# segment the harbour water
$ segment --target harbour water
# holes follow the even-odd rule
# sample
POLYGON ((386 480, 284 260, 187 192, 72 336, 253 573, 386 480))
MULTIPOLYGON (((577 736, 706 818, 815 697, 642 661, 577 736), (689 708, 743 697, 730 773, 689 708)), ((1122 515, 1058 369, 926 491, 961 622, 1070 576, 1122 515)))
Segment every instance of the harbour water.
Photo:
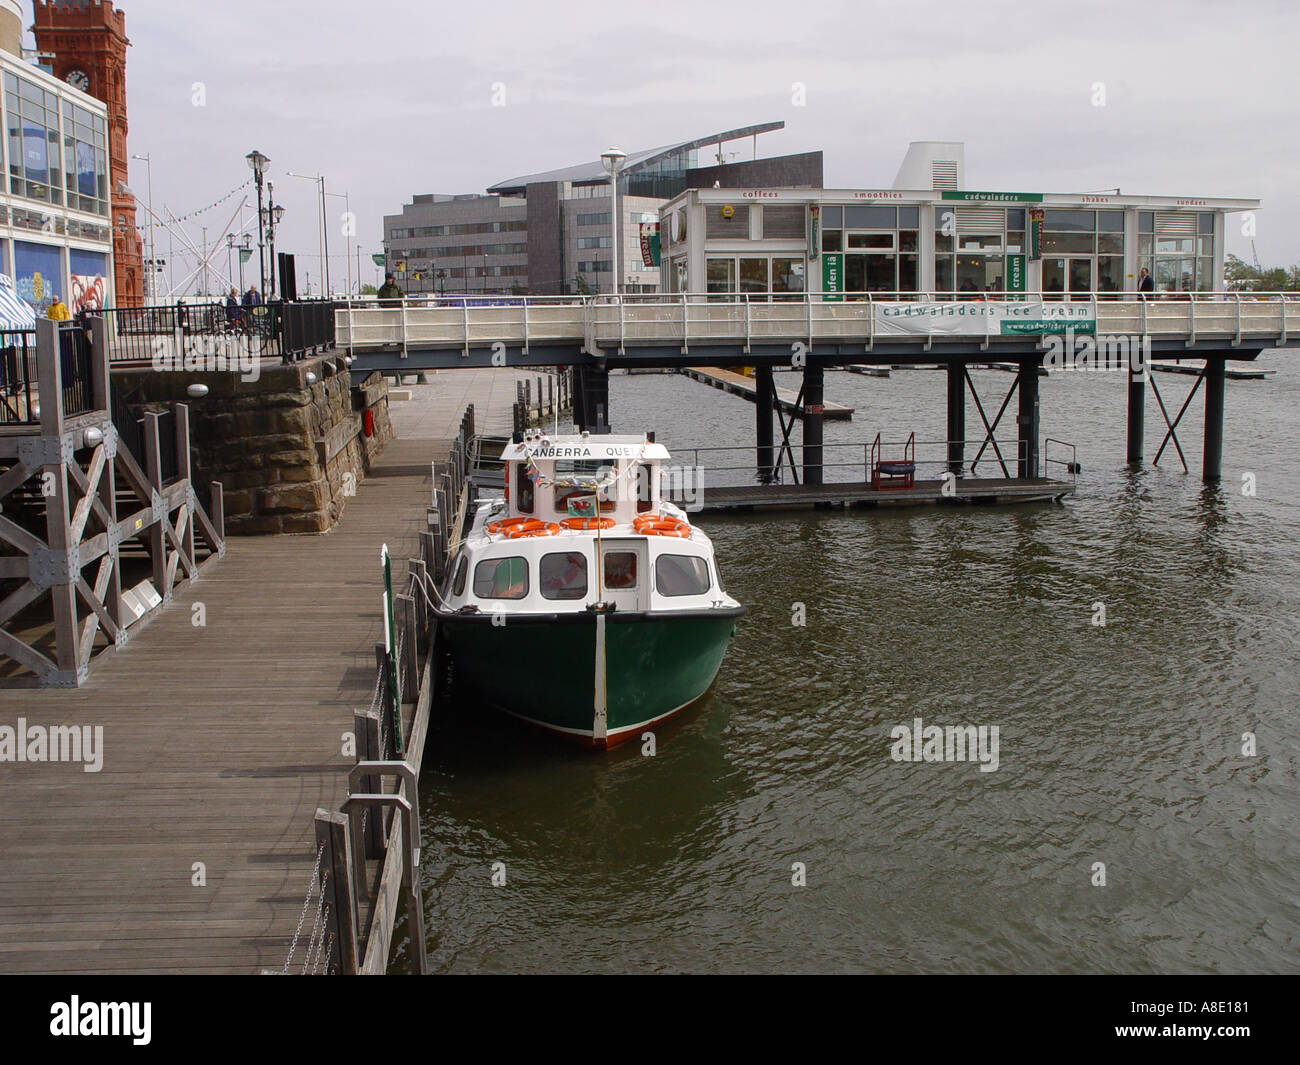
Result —
MULTIPOLYGON (((1195 399, 1179 432, 1193 472, 1184 474, 1171 447, 1158 469, 1123 466, 1125 387, 1122 374, 1065 374, 1042 381, 1042 431, 1079 445, 1079 493, 1062 504, 1002 509, 918 509, 704 517, 729 591, 749 607, 711 696, 658 734, 654 758, 632 743, 607 755, 577 751, 488 712, 461 705, 434 730, 421 783, 426 921, 431 968, 446 972, 796 971, 971 972, 1293 972, 1300 968, 1297 704, 1300 700, 1300 489, 1294 412, 1300 408, 1300 370, 1286 352, 1266 352, 1259 361, 1280 371, 1271 382, 1228 382, 1223 483, 1207 488, 1199 478, 1202 397, 1195 399), (999 767, 892 759, 892 728, 924 724, 998 726, 999 767), (1258 753, 1243 754, 1244 733, 1254 735, 1258 753), (1254 474, 1255 495, 1242 494, 1244 473, 1254 474)), ((752 442, 753 406, 679 376, 613 377, 610 402, 616 430, 654 429, 668 446, 752 442)), ((913 370, 882 379, 828 372, 826 397, 857 408, 852 423, 826 425, 827 440, 943 436, 944 375, 913 370)), ((1012 385, 1008 373, 974 372, 987 407, 1012 385)), ((1175 411, 1192 379, 1161 375, 1156 382, 1175 411)), ((1148 458, 1164 425, 1149 398, 1148 458)), ((565 662, 530 661, 502 667, 562 671, 565 662)), ((407 964, 399 936, 395 968, 407 964)))

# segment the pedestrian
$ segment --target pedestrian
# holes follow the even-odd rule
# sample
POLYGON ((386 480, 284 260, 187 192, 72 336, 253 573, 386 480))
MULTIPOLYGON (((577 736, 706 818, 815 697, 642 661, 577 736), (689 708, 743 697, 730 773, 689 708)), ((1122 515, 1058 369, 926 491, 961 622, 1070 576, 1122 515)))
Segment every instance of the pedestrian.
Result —
POLYGON ((242 315, 239 296, 237 290, 232 286, 227 296, 225 303, 226 316, 231 329, 237 329, 240 323, 242 315))
POLYGON ((1140 276, 1138 288, 1139 293, 1150 293, 1154 292, 1154 281, 1149 272, 1146 268, 1142 268, 1140 272, 1140 276))
POLYGON ((385 283, 376 293, 382 307, 399 307, 404 296, 403 291, 395 284, 394 275, 389 273, 385 275, 385 283))
POLYGON ((256 286, 251 284, 243 299, 243 305, 246 307, 254 307, 262 305, 262 298, 256 286))
POLYGON ((71 317, 68 307, 63 302, 59 294, 54 293, 52 302, 49 307, 47 313, 48 318, 53 321, 68 321, 71 317))

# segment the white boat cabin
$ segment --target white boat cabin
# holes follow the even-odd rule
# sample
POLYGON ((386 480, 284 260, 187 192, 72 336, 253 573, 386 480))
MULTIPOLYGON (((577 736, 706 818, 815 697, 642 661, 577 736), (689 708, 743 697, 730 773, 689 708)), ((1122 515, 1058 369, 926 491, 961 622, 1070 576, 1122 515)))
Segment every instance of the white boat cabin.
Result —
POLYGON ((666 448, 646 436, 586 434, 558 437, 535 431, 509 444, 502 453, 506 499, 482 503, 452 566, 445 599, 449 609, 514 614, 578 612, 598 603, 612 604, 619 611, 669 611, 713 609, 738 605, 721 589, 710 539, 690 524, 681 508, 661 498, 661 464, 670 457, 666 448))

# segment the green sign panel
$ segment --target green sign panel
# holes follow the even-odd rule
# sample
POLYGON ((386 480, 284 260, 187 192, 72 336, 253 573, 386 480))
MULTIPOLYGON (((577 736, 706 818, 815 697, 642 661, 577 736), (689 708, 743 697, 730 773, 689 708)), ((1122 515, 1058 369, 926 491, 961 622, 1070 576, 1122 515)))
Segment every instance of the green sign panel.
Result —
POLYGON ((1044 213, 1043 209, 1033 209, 1029 211, 1030 225, 1028 235, 1028 256, 1031 261, 1042 260, 1042 236, 1044 213))
POLYGON ((379 267, 383 267, 386 262, 386 256, 382 253, 372 253, 372 260, 374 264, 379 267))
POLYGON ((1026 256, 1022 254, 1007 254, 1006 259, 1006 291, 1011 292, 1018 292, 1022 293, 1026 291, 1026 256))
POLYGON ((247 262, 251 257, 251 249, 240 249, 239 254, 239 262, 242 264, 247 262))
POLYGON ((843 255, 839 253, 826 253, 821 256, 822 262, 822 290, 824 294, 824 301, 831 302, 841 302, 843 297, 837 294, 844 292, 843 271, 843 255))
POLYGON ((942 199, 972 202, 1042 202, 1044 195, 1029 193, 952 190, 942 190, 942 199))
POLYGON ((1039 320, 1005 321, 1000 322, 1000 335, 1042 335, 1072 332, 1079 334, 1096 334, 1096 320, 1064 321, 1055 319, 1039 320))

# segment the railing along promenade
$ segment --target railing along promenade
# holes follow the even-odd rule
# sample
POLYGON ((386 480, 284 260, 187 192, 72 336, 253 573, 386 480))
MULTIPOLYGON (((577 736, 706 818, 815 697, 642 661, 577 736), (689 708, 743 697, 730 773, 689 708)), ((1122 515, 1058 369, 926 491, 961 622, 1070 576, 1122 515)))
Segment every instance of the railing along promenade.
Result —
POLYGON ((686 356, 694 346, 735 346, 740 352, 786 344, 852 344, 869 353, 879 344, 929 347, 936 341, 960 342, 986 351, 992 342, 1032 347, 1042 343, 1042 332, 1005 330, 1002 324, 1036 306, 1080 332, 1148 338, 1160 348, 1211 343, 1225 348, 1286 346, 1300 339, 1300 293, 1183 292, 1173 293, 1112 292, 1073 296, 1011 292, 967 293, 864 292, 860 293, 746 294, 694 293, 575 297, 505 296, 427 296, 396 301, 352 300, 336 304, 336 342, 339 347, 363 351, 381 349, 469 349, 501 344, 527 353, 532 345, 582 345, 588 354, 619 354, 643 346, 676 346, 686 356), (899 315, 902 303, 929 310, 933 329, 922 326, 926 314, 899 315))

